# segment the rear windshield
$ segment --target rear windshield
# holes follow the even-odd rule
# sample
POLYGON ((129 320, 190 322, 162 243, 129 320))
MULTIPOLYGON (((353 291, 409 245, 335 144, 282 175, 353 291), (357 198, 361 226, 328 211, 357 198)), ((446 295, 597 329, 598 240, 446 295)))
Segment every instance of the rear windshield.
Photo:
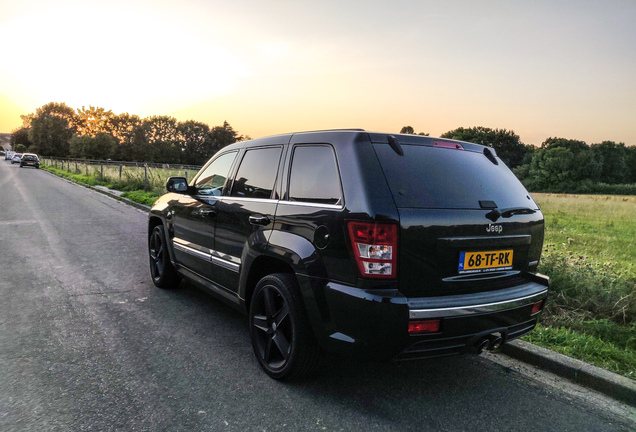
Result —
POLYGON ((400 156, 387 144, 375 144, 374 147, 397 206, 405 208, 481 209, 479 201, 494 201, 499 209, 523 207, 537 209, 536 205, 524 187, 499 158, 497 165, 490 161, 483 153, 479 152, 413 145, 401 145, 405 155, 400 156))

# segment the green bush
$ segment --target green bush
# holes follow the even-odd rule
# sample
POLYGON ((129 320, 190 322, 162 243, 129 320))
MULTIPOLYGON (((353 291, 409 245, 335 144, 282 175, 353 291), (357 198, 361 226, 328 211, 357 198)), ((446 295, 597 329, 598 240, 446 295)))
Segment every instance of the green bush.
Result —
POLYGON ((137 190, 133 191, 125 192, 120 196, 129 199, 135 202, 150 206, 152 206, 156 200, 160 195, 153 192, 148 192, 137 190))

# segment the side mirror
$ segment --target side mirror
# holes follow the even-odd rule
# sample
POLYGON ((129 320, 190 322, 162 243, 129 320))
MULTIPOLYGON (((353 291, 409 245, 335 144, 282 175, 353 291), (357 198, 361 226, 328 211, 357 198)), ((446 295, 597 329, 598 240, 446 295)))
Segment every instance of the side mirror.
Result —
POLYGON ((166 183, 166 190, 169 192, 182 194, 187 193, 188 189, 188 185, 186 177, 169 177, 166 183))

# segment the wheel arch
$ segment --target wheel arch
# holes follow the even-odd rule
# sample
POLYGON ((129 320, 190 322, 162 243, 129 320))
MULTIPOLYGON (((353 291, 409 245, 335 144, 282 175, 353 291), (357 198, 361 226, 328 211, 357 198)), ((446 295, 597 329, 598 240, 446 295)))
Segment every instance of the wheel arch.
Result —
POLYGON ((243 298, 245 303, 245 310, 249 311, 250 304, 255 287, 262 278, 268 275, 276 273, 284 273, 293 275, 295 278, 295 272, 290 264, 278 258, 266 255, 261 255, 254 259, 250 266, 246 276, 244 277, 245 281, 241 284, 242 292, 241 298, 243 298))
POLYGON ((149 216, 148 222, 147 241, 149 241, 153 231, 158 225, 163 225, 164 229, 164 234, 166 238, 166 244, 170 258, 171 262, 176 265, 176 261, 172 243, 172 236, 170 236, 169 229, 166 225, 164 219, 160 216, 156 214, 151 213, 149 216))
POLYGON ((273 230, 265 247, 259 247, 257 242, 247 242, 253 246, 243 252, 245 271, 241 276, 239 283, 239 297, 245 301, 246 310, 249 310, 249 305, 254 288, 261 278, 271 273, 289 273, 293 274, 302 290, 301 282, 296 275, 304 275, 311 274, 317 276, 327 276, 324 266, 314 245, 304 237, 288 232, 273 230))

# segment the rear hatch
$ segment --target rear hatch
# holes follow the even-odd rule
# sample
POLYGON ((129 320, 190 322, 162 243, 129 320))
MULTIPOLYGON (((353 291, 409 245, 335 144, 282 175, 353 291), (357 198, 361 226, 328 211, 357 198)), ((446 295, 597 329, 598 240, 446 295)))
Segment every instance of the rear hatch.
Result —
POLYGON ((382 167, 399 213, 400 223, 398 266, 399 290, 408 296, 431 296, 464 294, 512 287, 525 283, 528 272, 536 272, 543 242, 544 223, 542 213, 527 191, 514 175, 496 155, 493 149, 475 144, 422 137, 394 137, 372 136, 375 151, 382 167))

